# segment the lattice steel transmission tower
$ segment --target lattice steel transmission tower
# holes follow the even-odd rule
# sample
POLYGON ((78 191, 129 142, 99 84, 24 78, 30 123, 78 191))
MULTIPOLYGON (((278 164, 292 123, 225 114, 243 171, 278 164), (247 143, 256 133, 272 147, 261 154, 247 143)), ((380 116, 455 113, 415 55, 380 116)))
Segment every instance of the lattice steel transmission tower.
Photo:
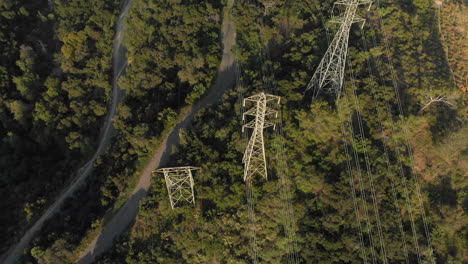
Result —
POLYGON ((200 168, 196 167, 187 166, 183 167, 163 168, 154 171, 156 172, 163 173, 165 178, 166 184, 171 205, 172 209, 179 204, 184 201, 188 202, 195 205, 194 192, 194 183, 192 173, 193 170, 199 170, 200 168))
POLYGON ((255 106, 247 111, 243 115, 243 121, 246 115, 255 116, 255 119, 242 126, 242 132, 246 128, 252 128, 253 130, 243 157, 244 169, 244 180, 249 181, 252 176, 257 173, 266 179, 267 175, 266 160, 265 156, 263 132, 264 128, 273 126, 275 129, 275 124, 267 119, 268 116, 274 114, 277 118, 278 111, 268 107, 268 103, 274 101, 279 105, 280 101, 280 97, 261 92, 261 93, 254 95, 243 100, 243 105, 245 108, 246 102, 251 102, 255 103, 255 106))
POLYGON ((329 23, 341 24, 315 72, 305 91, 306 92, 314 87, 313 98, 317 97, 321 89, 325 89, 329 93, 333 93, 337 94, 341 92, 343 83, 345 66, 347 56, 349 35, 352 24, 360 22, 364 25, 365 19, 360 17, 356 13, 360 5, 369 5, 368 10, 369 11, 373 1, 371 0, 342 0, 334 3, 333 10, 334 10, 336 6, 342 6, 346 9, 343 14, 332 18, 329 23))

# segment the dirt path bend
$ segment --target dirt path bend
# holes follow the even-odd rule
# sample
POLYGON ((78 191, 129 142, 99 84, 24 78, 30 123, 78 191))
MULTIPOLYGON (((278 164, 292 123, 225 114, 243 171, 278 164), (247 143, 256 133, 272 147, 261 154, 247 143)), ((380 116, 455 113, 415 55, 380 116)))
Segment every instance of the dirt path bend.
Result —
POLYGON ((5 264, 13 264, 20 258, 34 236, 42 227, 46 220, 47 220, 60 210, 60 208, 66 198, 71 197, 76 190, 80 187, 91 173, 93 168, 93 165, 96 160, 107 148, 112 137, 116 132, 113 126, 113 118, 117 111, 117 107, 124 97, 124 92, 117 86, 117 81, 124 70, 126 66, 125 49, 122 44, 124 24, 125 17, 127 16, 132 0, 124 0, 122 11, 116 26, 116 34, 113 45, 113 83, 111 101, 109 110, 101 130, 99 144, 97 150, 88 162, 78 169, 76 176, 70 184, 62 190, 55 200, 40 217, 23 235, 20 240, 9 249, 0 259, 0 263, 5 264))
POLYGON ((102 231, 94 241, 88 247, 77 263, 82 264, 92 263, 95 258, 111 247, 115 238, 125 230, 136 217, 138 213, 139 203, 146 195, 150 186, 151 172, 157 168, 164 165, 167 162, 173 147, 179 144, 179 134, 180 130, 187 127, 194 116, 201 109, 218 102, 222 97, 225 91, 233 87, 235 83, 235 77, 234 56, 231 52, 236 37, 234 25, 231 21, 228 15, 223 17, 222 32, 223 55, 217 78, 214 84, 209 90, 207 94, 197 103, 183 121, 176 125, 175 129, 164 140, 140 176, 138 183, 129 199, 109 222, 104 226, 102 231))

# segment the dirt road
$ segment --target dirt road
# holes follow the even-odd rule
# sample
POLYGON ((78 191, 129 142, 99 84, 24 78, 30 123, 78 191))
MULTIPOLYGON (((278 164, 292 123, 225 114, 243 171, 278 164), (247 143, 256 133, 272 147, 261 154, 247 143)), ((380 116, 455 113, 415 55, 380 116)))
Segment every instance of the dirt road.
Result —
POLYGON ((146 196, 150 186, 151 172, 167 163, 170 154, 173 147, 179 144, 179 134, 180 130, 187 127, 194 116, 199 110, 217 102, 221 99, 225 91, 233 87, 235 83, 235 78, 234 55, 230 52, 233 46, 236 38, 234 26, 229 17, 225 16, 223 20, 222 29, 223 54, 217 78, 214 84, 209 90, 207 94, 197 103, 183 121, 177 124, 175 128, 162 143, 141 175, 139 181, 130 198, 110 221, 104 226, 103 230, 87 249, 78 262, 78 264, 85 264, 92 263, 95 257, 101 254, 111 247, 114 239, 126 229, 138 214, 139 202, 146 196))
POLYGON ((80 187, 91 173, 95 161, 107 148, 113 135, 115 135, 115 131, 112 118, 115 116, 118 104, 122 101, 124 94, 119 88, 117 84, 118 79, 126 67, 125 49, 121 44, 125 18, 131 5, 131 0, 127 0, 124 4, 122 11, 116 26, 116 35, 113 46, 114 50, 113 57, 113 84, 110 108, 103 125, 100 135, 100 141, 97 150, 90 160, 79 169, 74 179, 58 196, 55 201, 41 216, 24 234, 21 239, 6 252, 0 259, 0 263, 7 264, 14 264, 23 254, 23 252, 27 247, 37 231, 41 229, 45 221, 58 212, 65 199, 72 196, 74 192, 80 187))

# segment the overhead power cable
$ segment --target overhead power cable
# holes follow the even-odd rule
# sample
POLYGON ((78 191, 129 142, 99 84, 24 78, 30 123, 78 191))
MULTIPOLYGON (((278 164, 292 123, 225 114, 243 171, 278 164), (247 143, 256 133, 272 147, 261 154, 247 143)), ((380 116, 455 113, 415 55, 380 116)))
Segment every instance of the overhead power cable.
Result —
MULTIPOLYGON (((373 98, 372 102, 374 102, 374 109, 376 109, 377 117, 379 123, 379 127, 381 135, 383 142, 382 147, 383 145, 384 154, 386 162, 387 171, 386 176, 390 179, 391 183, 391 190, 397 217, 398 219, 398 225, 403 244, 403 252, 405 259, 406 264, 410 264, 409 260, 406 235, 405 235, 401 213, 400 208, 398 205, 398 199, 395 184, 395 179, 393 175, 389 152, 387 147, 388 143, 387 137, 385 133, 384 127, 382 121, 383 117, 380 107, 377 102, 376 90, 372 87, 371 92, 373 98)), ((372 78, 375 74, 372 68, 371 58, 366 56, 367 67, 369 75, 372 78)), ((361 35, 365 52, 369 53, 366 37, 363 28, 361 28, 361 35)), ((377 71, 381 82, 381 87, 385 88, 385 83, 383 82, 383 78, 379 71, 377 71)), ((400 168, 400 177, 403 178, 404 176, 403 172, 400 168)), ((389 102, 385 101, 388 111, 388 103, 389 102)), ((401 168, 401 162, 398 162, 399 167, 401 168)), ((407 198, 405 202, 408 202, 407 198)))
MULTIPOLYGON (((409 140, 409 131, 407 123, 409 121, 405 118, 405 114, 402 105, 401 99, 399 93, 398 84, 396 78, 395 68, 392 61, 389 45, 389 43, 382 17, 378 11, 377 16, 385 47, 386 56, 388 63, 390 66, 390 71, 395 94, 397 101, 399 112, 403 120, 403 133, 407 151, 409 157, 411 170, 410 172, 412 180, 414 184, 416 193, 421 209, 421 213, 424 229, 425 234, 427 242, 429 257, 431 263, 435 264, 435 259, 433 255, 433 249, 429 229, 425 208, 421 192, 421 189, 417 178, 414 172, 415 165, 414 164, 413 150, 409 140)), ((380 7, 380 0, 376 0, 377 9, 381 8, 380 7)))

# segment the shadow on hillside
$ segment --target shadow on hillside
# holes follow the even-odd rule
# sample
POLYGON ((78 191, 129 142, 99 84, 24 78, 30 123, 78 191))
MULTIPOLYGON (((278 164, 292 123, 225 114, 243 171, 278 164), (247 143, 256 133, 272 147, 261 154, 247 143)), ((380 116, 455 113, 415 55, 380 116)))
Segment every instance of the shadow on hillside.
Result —
POLYGON ((109 245, 112 245, 116 234, 122 233, 127 227, 132 225, 138 213, 139 209, 139 204, 140 200, 146 196, 147 192, 141 188, 139 191, 132 195, 129 199, 112 219, 112 221, 108 222, 97 239, 95 243, 95 249, 91 252, 81 258, 77 263, 82 264, 92 263, 97 256, 101 254, 107 250, 109 245))

